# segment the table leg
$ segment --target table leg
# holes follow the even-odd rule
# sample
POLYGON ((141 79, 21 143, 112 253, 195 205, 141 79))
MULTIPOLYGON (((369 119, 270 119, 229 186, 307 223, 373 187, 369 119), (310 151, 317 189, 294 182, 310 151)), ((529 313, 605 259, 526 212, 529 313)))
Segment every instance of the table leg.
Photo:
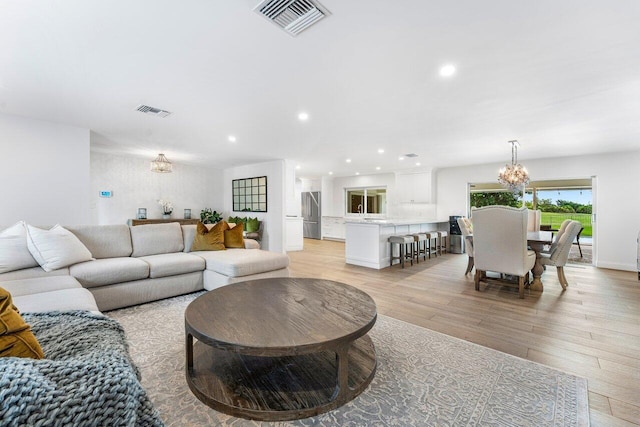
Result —
POLYGON ((533 276, 533 280, 530 286, 531 290, 543 292, 543 284, 541 278, 544 271, 544 268, 540 261, 541 257, 541 252, 544 246, 542 243, 530 243, 530 247, 536 254, 536 261, 532 270, 533 276))
POLYGON ((352 395, 351 390, 348 385, 348 378, 349 374, 348 365, 348 354, 351 343, 336 349, 337 373, 336 389, 331 399, 332 400, 343 401, 345 402, 349 400, 351 395, 352 395))
POLYGON ((186 333, 186 343, 185 347, 186 351, 186 363, 187 373, 193 369, 193 337, 190 333, 186 333))

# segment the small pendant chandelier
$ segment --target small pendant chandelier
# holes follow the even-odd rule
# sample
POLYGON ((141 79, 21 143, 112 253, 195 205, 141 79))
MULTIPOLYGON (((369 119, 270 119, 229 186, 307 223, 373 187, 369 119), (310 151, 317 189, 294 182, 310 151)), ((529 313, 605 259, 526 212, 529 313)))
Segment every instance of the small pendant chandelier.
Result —
POLYGON ((172 172, 172 163, 168 160, 164 154, 160 153, 155 160, 152 161, 150 171, 158 173, 168 173, 172 172))
POLYGON ((517 158, 517 148, 520 144, 516 139, 508 142, 512 145, 512 158, 511 165, 507 165, 499 170, 498 182, 513 192, 517 192, 524 189, 522 187, 527 185, 530 181, 528 173, 525 167, 518 163, 517 158))

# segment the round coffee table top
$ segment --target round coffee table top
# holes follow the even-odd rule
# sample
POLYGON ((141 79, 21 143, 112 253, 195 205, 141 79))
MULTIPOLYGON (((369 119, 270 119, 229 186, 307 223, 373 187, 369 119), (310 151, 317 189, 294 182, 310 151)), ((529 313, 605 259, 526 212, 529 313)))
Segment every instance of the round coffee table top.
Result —
POLYGON ((264 356, 278 356, 309 353, 349 343, 368 332, 373 326, 377 316, 375 303, 368 294, 351 286, 334 281, 304 278, 271 278, 236 283, 212 290, 194 300, 187 308, 185 314, 186 331, 199 340, 213 347, 244 354, 264 356))

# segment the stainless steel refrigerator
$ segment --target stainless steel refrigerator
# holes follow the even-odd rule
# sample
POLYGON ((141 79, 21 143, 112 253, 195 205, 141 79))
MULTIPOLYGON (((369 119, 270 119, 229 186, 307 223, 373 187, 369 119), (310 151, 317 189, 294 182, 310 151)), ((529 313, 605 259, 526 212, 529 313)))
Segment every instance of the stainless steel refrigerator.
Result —
POLYGON ((321 192, 302 192, 302 205, 303 229, 303 237, 317 239, 321 239, 321 207, 320 202, 321 192))

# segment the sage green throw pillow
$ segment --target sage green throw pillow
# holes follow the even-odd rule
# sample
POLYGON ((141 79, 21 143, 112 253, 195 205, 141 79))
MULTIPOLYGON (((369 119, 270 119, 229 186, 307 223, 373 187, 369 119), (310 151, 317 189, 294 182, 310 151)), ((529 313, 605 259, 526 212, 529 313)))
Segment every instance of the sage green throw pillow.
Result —
POLYGON ((259 221, 256 216, 256 218, 248 218, 247 223, 246 221, 245 231, 248 232, 257 232, 259 229, 259 221))

